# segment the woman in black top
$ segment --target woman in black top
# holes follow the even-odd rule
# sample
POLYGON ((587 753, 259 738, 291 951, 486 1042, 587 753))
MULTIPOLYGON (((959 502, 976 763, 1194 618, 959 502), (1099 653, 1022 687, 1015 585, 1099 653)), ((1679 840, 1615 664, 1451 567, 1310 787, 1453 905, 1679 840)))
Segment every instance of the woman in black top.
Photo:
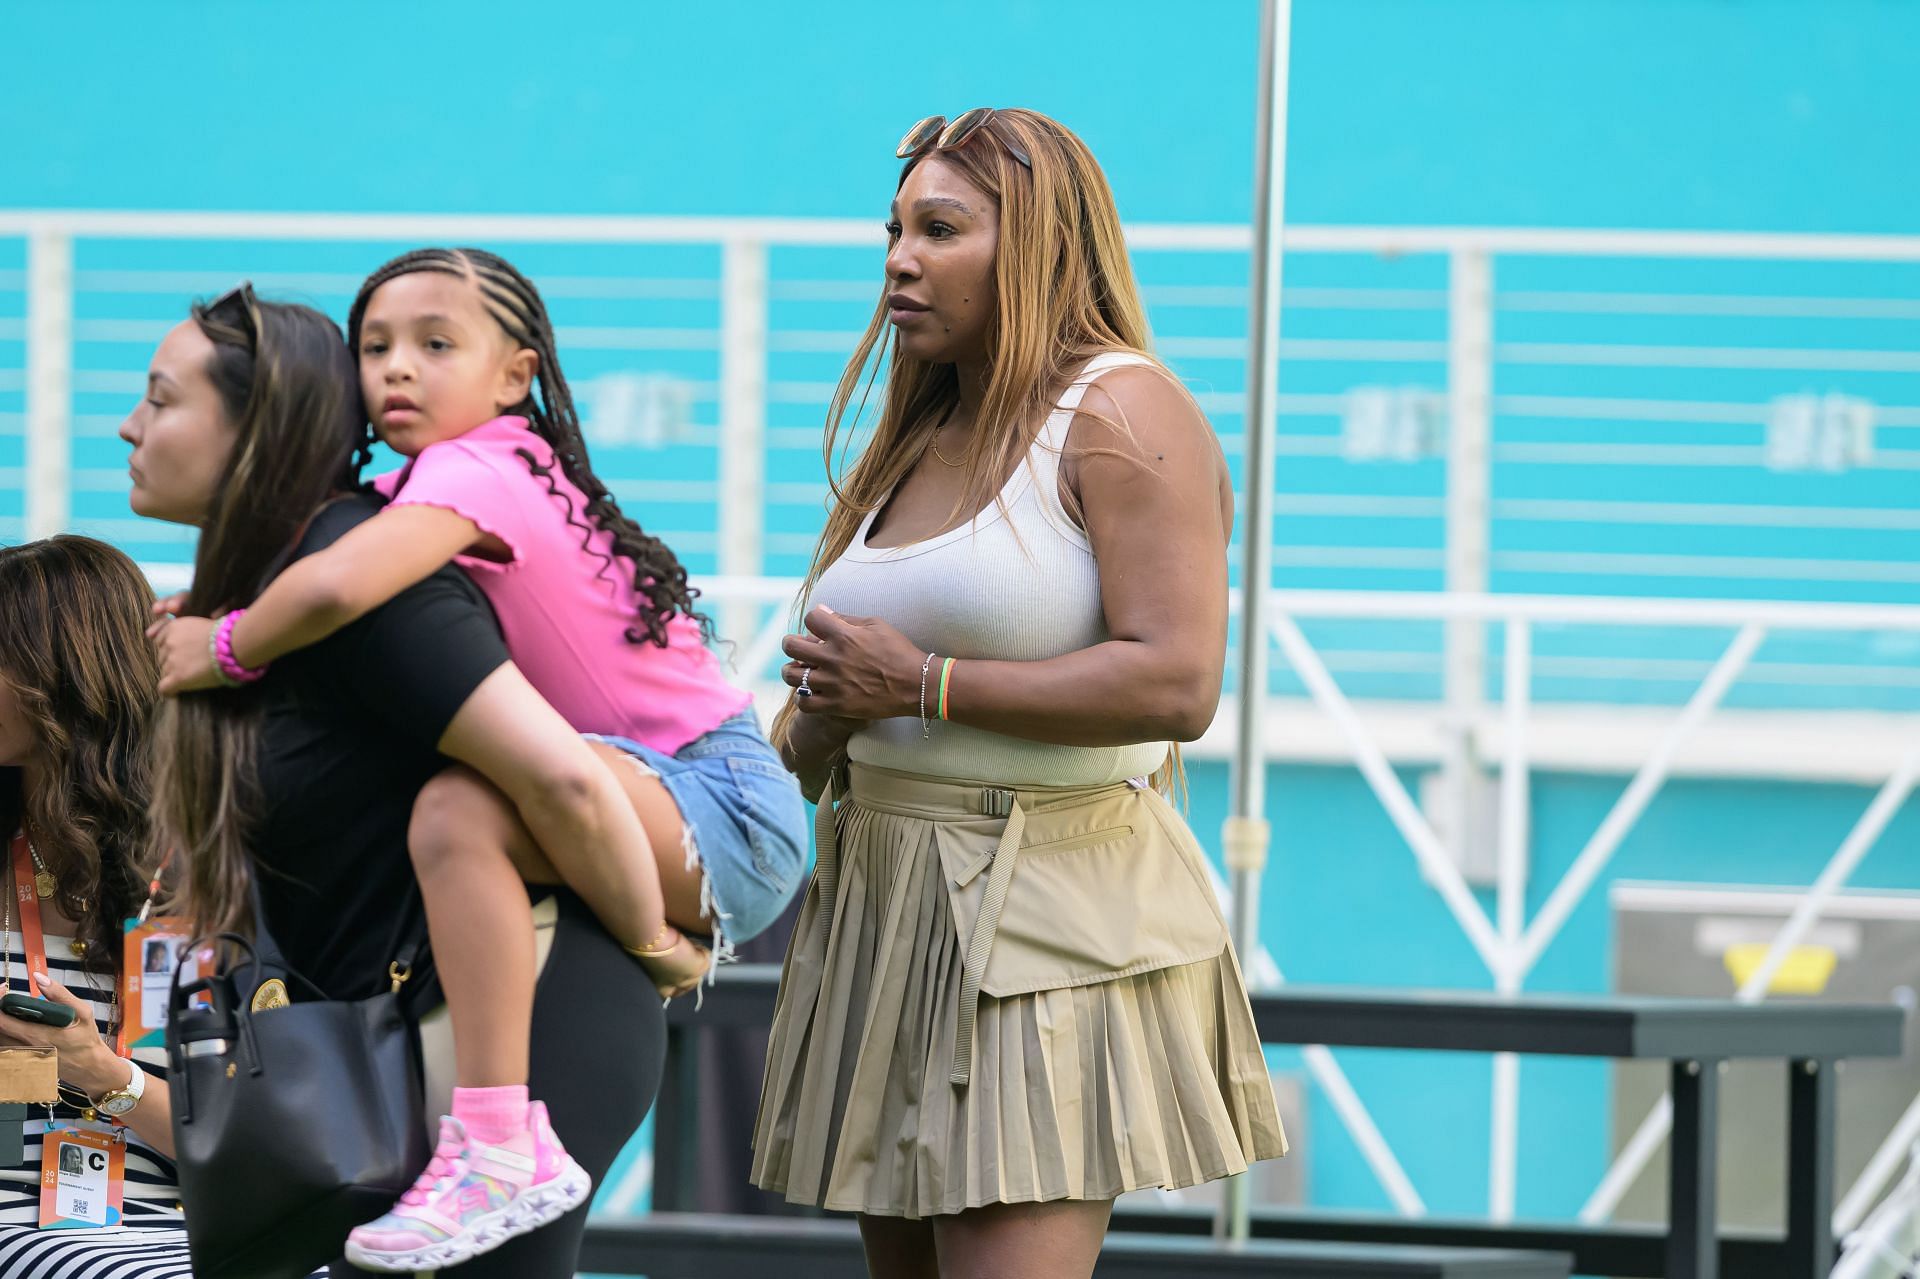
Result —
MULTIPOLYGON (((188 852, 188 899, 234 901, 245 877, 256 879, 266 927, 292 966, 333 998, 363 998, 387 983, 385 946, 404 912, 418 910, 407 851, 407 827, 422 785, 457 760, 499 788, 502 843, 530 805, 592 842, 605 824, 604 766, 513 667, 485 599, 458 570, 447 568, 325 640, 281 660, 260 684, 179 699, 165 707, 157 730, 156 837, 188 852)), ((327 546, 379 507, 357 484, 367 437, 352 360, 332 322, 306 307, 259 302, 245 288, 195 312, 162 342, 150 366, 148 396, 121 428, 130 445, 135 512, 202 527, 188 609, 204 616, 247 604, 288 561, 327 546)), ((647 978, 564 889, 542 889, 545 958, 534 1008, 532 1082, 567 1147, 598 1182, 642 1118, 659 1082, 665 1021, 647 978)), ((459 1270, 461 1276, 572 1276, 586 1211, 580 1209, 554 1226, 517 1239, 459 1270)), ((429 1088, 434 1088, 435 1045, 428 1038, 429 1088)))

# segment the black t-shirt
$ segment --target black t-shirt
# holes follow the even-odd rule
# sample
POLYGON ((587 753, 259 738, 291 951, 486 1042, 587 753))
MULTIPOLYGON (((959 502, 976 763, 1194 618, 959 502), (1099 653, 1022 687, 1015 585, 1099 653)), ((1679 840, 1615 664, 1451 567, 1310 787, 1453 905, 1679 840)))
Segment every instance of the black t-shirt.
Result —
MULTIPOLYGON (((258 687, 264 710, 256 760, 261 803, 250 841, 268 931, 292 967, 333 999, 362 998, 384 988, 396 928, 420 911, 406 845, 408 825, 418 790, 449 763, 436 748, 450 721, 479 684, 510 657, 482 592, 450 565, 319 643, 281 658, 258 687)), ((300 556, 323 549, 381 509, 378 498, 357 495, 334 502, 315 517, 298 550, 300 556)))

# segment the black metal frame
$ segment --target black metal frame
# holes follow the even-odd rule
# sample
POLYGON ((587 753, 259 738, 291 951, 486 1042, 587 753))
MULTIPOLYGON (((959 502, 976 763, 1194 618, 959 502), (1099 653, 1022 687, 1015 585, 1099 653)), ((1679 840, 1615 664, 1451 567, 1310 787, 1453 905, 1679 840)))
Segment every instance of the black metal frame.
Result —
MULTIPOLYGON (((1255 1237, 1470 1248, 1520 1248, 1572 1254, 1575 1272, 1674 1279, 1825 1279, 1837 1254, 1832 1232, 1836 1062, 1847 1057, 1898 1057, 1903 1049, 1904 1014, 1896 1005, 1766 1004, 1625 997, 1503 996, 1474 992, 1421 992, 1289 987, 1251 997, 1257 1027, 1264 1042, 1669 1060, 1674 1122, 1670 1144, 1669 1229, 1397 1218, 1340 1214, 1255 1213, 1255 1237), (1788 1067, 1788 1230, 1784 1236, 1723 1235, 1719 1230, 1716 1197, 1720 1067, 1731 1058, 1781 1058, 1788 1067)), ((669 1009, 669 1071, 656 1110, 655 1209, 671 1210, 691 1205, 690 1135, 682 1133, 698 1085, 684 1037, 704 1026, 766 1026, 771 1020, 779 970, 773 965, 743 965, 725 970, 699 1013, 683 999, 669 1009)), ((1116 1211, 1113 1229, 1193 1234, 1212 1231, 1213 1215, 1116 1211)))
MULTIPOLYGON (((1134 1233, 1108 1236, 1095 1271, 1096 1279, 1184 1279, 1195 1274, 1296 1279, 1567 1279, 1572 1261, 1566 1254, 1499 1247, 1463 1248, 1263 1239, 1234 1247, 1210 1238, 1134 1233)), ((816 1220, 695 1213, 657 1213, 629 1221, 595 1223, 587 1232, 580 1259, 581 1271, 647 1275, 649 1279, 715 1279, 720 1276, 780 1275, 781 1279, 856 1279, 867 1274, 856 1224, 848 1219, 816 1220)))

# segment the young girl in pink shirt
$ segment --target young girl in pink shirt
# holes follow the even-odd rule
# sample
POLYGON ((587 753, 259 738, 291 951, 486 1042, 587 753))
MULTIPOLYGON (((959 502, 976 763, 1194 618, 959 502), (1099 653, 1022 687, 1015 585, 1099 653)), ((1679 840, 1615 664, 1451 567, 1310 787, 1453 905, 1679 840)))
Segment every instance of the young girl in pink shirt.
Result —
MULTIPOLYGON (((709 647, 683 568, 671 550, 628 518, 592 471, 544 306, 533 284, 498 256, 477 249, 419 249, 387 263, 366 280, 350 311, 348 331, 369 416, 381 439, 411 462, 375 483, 390 505, 326 549, 290 565, 252 605, 216 620, 182 618, 158 630, 166 693, 253 681, 274 661, 336 631, 452 562, 488 595, 516 665, 572 726, 593 739, 631 801, 639 822, 602 849, 545 848, 516 820, 502 839, 521 879, 572 886, 670 996, 692 989, 707 971, 712 953, 680 930, 712 935, 716 952, 770 925, 798 885, 805 853, 804 810, 797 788, 760 731, 747 693, 729 682, 709 647)), ((423 836, 423 826, 460 829, 464 814, 426 811, 470 803, 472 821, 487 822, 477 790, 445 778, 416 805, 411 843, 456 1043, 458 1085, 435 1159, 391 1213, 351 1233, 347 1259, 371 1270, 406 1272, 450 1267, 565 1214, 591 1191, 526 1089, 534 927, 517 880, 477 865, 482 853, 423 836), (505 912, 526 930, 511 946, 470 922, 505 912)))

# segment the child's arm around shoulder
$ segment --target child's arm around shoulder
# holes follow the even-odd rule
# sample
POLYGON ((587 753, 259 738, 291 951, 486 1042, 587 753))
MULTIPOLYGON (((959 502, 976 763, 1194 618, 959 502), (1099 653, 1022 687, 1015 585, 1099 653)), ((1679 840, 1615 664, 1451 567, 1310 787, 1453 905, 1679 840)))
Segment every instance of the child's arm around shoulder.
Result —
POLYGON ((346 532, 328 548, 294 562, 273 581, 233 629, 234 656, 241 665, 256 667, 320 641, 420 582, 483 539, 480 529, 468 518, 437 505, 407 504, 390 506, 346 532))
MULTIPOLYGON (((437 505, 406 504, 387 507, 347 532, 327 548, 298 560, 279 574, 232 629, 233 656, 243 666, 258 667, 325 638, 428 577, 469 549, 485 554, 497 540, 485 534, 468 518, 437 505)), ((211 619, 181 618, 157 631, 162 668, 161 693, 171 694, 218 686, 208 646, 211 619)))

